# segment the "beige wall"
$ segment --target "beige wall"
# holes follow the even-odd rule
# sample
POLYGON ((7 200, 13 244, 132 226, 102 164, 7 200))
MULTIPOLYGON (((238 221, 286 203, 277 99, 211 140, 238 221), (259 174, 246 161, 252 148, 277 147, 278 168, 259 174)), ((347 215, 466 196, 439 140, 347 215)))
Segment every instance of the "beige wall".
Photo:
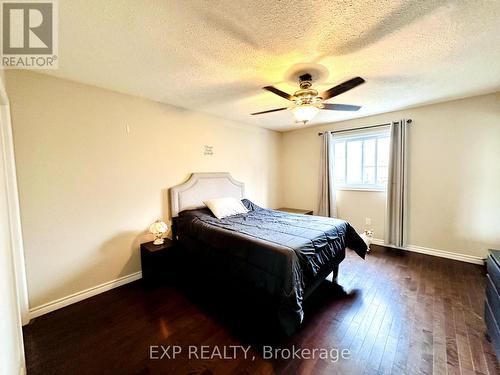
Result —
POLYGON ((10 71, 6 77, 11 105, 30 302, 31 308, 140 270, 138 244, 151 238, 143 233, 156 218, 169 219, 167 189, 186 180, 190 172, 228 171, 237 179, 246 183, 247 196, 259 204, 270 207, 279 206, 280 186, 279 172, 281 135, 275 132, 256 128, 186 110, 30 72, 10 71), (203 156, 203 145, 213 145, 214 156, 203 156), (131 133, 125 132, 128 124, 131 133))
MULTIPOLYGON (((418 246, 476 256, 485 256, 489 247, 500 246, 500 140, 500 93, 492 94, 421 107, 322 126, 306 128, 284 133, 282 146, 283 184, 283 204, 291 207, 316 208, 318 181, 320 138, 316 135, 320 130, 345 128, 389 122, 405 117, 414 119, 410 132, 409 171, 409 244, 418 246)), ((359 230, 365 229, 365 217, 371 217, 376 238, 383 238, 385 196, 380 193, 353 191, 341 191, 338 195, 339 215, 349 220, 359 230)))
POLYGON ((358 232, 368 229, 374 231, 374 238, 381 239, 384 237, 386 193, 379 191, 363 191, 341 190, 337 192, 337 208, 339 217, 350 222, 358 232), (371 225, 365 223, 367 218, 371 220, 371 225))

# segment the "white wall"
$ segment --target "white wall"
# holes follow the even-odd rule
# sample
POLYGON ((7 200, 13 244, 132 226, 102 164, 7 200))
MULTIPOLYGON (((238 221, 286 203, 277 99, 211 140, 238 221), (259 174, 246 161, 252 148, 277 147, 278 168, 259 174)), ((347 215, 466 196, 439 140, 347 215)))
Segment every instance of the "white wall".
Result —
MULTIPOLYGON (((409 172, 409 227, 408 240, 411 245, 481 257, 487 255, 487 248, 500 246, 500 150, 500 93, 481 96, 421 107, 322 126, 304 128, 284 133, 282 146, 283 184, 283 204, 290 207, 307 208, 316 208, 318 185, 320 138, 316 133, 327 129, 331 130, 383 123, 398 120, 404 117, 414 119, 410 129, 409 172)), ((359 231, 365 228, 365 217, 371 217, 376 238, 383 238, 385 194, 354 191, 338 193, 339 215, 349 220, 359 231)))
POLYGON ((3 155, 0 155, 2 165, 2 169, 0 177, 0 186, 2 186, 0 197, 0 294, 0 375, 18 374, 23 363, 22 340, 20 317, 17 299, 13 259, 12 258, 12 245, 10 241, 10 237, 8 213, 5 191, 5 181, 3 171, 3 155))
MULTIPOLYGON (((4 137, 0 136, 0 183, 0 375, 6 375, 19 374, 24 368, 24 357, 20 315, 16 289, 16 283, 13 254, 13 245, 11 241, 11 232, 9 216, 9 209, 7 199, 7 191, 5 150, 4 137)), ((11 126, 5 122, 3 117, 0 117, 2 132, 6 131, 4 127, 11 126)), ((1 87, 0 91, 4 91, 1 87)))
POLYGON ((280 192, 280 156, 281 134, 170 106, 93 87, 26 71, 8 71, 7 87, 11 105, 16 160, 30 304, 33 308, 97 285, 140 271, 139 244, 152 239, 145 231, 157 217, 169 221, 168 188, 185 181, 191 172, 228 171, 237 179, 246 183, 246 195, 260 205, 278 207, 280 192), (203 145, 213 145, 214 156, 203 156, 203 145), (131 133, 125 132, 128 124, 131 133))

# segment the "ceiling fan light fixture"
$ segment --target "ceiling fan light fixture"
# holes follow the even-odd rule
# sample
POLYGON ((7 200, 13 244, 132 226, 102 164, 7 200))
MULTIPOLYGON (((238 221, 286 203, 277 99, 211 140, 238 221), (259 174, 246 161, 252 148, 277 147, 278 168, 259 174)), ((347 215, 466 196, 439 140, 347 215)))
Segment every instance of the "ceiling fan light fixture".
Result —
POLYGON ((347 111, 358 111, 361 107, 356 105, 324 103, 327 100, 342 94, 364 83, 364 79, 360 77, 356 77, 346 81, 331 88, 320 94, 316 90, 311 87, 312 83, 312 75, 308 73, 304 73, 299 76, 299 83, 300 89, 291 95, 273 86, 265 86, 264 89, 292 102, 293 106, 274 109, 251 113, 251 115, 257 115, 264 114, 291 109, 294 116, 297 122, 305 124, 313 119, 320 110, 347 111))
POLYGON ((292 108, 292 112, 297 122, 301 122, 305 124, 306 123, 310 121, 316 116, 319 111, 319 108, 313 105, 307 104, 298 106, 292 108))

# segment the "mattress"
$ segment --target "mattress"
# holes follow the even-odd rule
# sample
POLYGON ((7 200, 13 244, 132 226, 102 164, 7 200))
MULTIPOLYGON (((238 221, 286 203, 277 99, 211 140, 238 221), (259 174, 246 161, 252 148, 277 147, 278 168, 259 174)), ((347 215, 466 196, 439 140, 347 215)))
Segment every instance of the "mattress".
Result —
POLYGON ((230 279, 237 279, 263 291, 271 297, 278 311, 278 317, 286 332, 294 331, 303 318, 303 301, 306 290, 320 277, 324 277, 326 270, 330 271, 344 259, 346 246, 364 258, 367 249, 364 242, 348 222, 337 219, 316 216, 292 214, 263 208, 244 198, 243 203, 250 212, 218 219, 206 208, 181 212, 176 220, 176 237, 180 244, 194 252, 211 268, 216 269, 218 274, 223 273, 230 279))

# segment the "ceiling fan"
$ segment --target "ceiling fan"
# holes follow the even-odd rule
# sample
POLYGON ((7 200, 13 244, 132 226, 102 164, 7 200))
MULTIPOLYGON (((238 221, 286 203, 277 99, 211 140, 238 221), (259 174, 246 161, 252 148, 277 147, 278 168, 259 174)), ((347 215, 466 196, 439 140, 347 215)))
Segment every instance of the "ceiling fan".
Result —
POLYGON ((262 87, 266 90, 286 99, 294 102, 294 106, 275 109, 252 113, 251 115, 257 115, 291 109, 297 122, 301 122, 305 124, 313 118, 318 113, 320 109, 326 110, 349 111, 356 111, 360 109, 360 106, 344 104, 338 104, 324 103, 324 101, 350 90, 364 83, 364 79, 360 77, 356 77, 331 88, 318 95, 318 91, 311 88, 312 84, 312 76, 308 72, 299 76, 299 83, 300 89, 291 95, 272 86, 262 87))

